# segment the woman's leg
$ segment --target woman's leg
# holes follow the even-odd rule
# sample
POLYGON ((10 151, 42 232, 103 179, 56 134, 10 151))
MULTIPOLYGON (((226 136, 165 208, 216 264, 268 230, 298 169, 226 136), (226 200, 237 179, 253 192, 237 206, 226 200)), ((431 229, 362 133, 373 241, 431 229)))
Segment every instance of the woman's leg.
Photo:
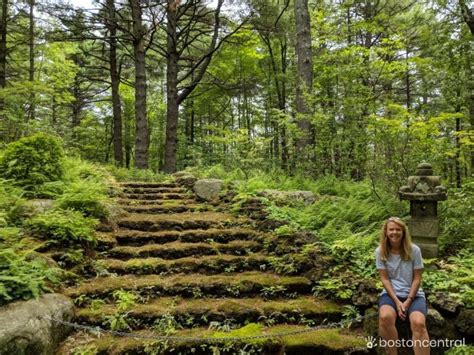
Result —
POLYGON ((379 310, 379 333, 382 338, 387 342, 387 345, 393 345, 391 346, 387 346, 386 350, 388 355, 397 355, 396 340, 398 339, 398 335, 395 323, 397 316, 396 310, 390 305, 382 305, 379 310))
POLYGON ((413 349, 415 355, 430 355, 429 337, 426 326, 426 317, 422 312, 418 311, 413 311, 409 316, 410 324, 413 336, 413 349))

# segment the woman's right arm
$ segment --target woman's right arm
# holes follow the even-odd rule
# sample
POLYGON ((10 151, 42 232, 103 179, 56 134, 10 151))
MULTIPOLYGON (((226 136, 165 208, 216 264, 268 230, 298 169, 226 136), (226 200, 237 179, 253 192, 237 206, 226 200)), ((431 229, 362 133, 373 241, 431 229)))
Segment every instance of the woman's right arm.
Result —
POLYGON ((399 300, 394 291, 386 269, 378 269, 381 280, 384 287, 387 293, 392 299, 394 301, 397 308, 397 312, 400 318, 404 320, 406 316, 405 309, 402 302, 399 300))

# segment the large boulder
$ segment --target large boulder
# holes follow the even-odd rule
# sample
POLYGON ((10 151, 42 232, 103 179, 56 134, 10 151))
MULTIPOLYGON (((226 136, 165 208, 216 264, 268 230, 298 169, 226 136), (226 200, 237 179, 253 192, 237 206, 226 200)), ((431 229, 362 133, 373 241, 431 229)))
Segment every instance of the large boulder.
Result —
POLYGON ((448 294, 444 292, 436 292, 434 299, 431 303, 433 307, 437 310, 443 315, 447 317, 455 317, 458 315, 461 308, 461 303, 457 301, 448 294))
POLYGON ((352 303, 356 306, 364 308, 368 308, 376 304, 377 304, 378 298, 380 293, 375 286, 367 283, 360 283, 357 290, 354 294, 352 298, 352 303))
POLYGON ((263 190, 258 194, 272 201, 278 205, 285 205, 297 203, 304 203, 305 205, 309 205, 315 202, 317 198, 312 191, 302 191, 298 190, 292 191, 284 191, 269 189, 263 190))
POLYGON ((60 294, 46 294, 35 300, 25 301, 12 303, 4 307, 0 308, 0 355, 28 355, 32 354, 39 355, 46 355, 53 354, 59 343, 67 336, 71 329, 66 326, 52 320, 50 318, 63 321, 71 321, 74 316, 74 305, 70 299, 60 294))
POLYGON ((192 189, 197 179, 194 175, 188 172, 184 171, 180 171, 173 174, 172 176, 176 183, 177 183, 189 189, 192 189))
POLYGON ((474 335, 474 309, 462 309, 457 318, 455 323, 457 329, 464 337, 468 338, 473 339, 474 335))
POLYGON ((432 308, 428 308, 428 311, 426 319, 426 323, 429 334, 431 337, 440 338, 444 335, 445 335, 446 329, 446 321, 440 313, 436 309, 432 308))
POLYGON ((206 201, 210 201, 217 200, 221 191, 223 187, 223 181, 218 179, 204 179, 196 181, 194 185, 194 191, 198 198, 202 199, 206 201))

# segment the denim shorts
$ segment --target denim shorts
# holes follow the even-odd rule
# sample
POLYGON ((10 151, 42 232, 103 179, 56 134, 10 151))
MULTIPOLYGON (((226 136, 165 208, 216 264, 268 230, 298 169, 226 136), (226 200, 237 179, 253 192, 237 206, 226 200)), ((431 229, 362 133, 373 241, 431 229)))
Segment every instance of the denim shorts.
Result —
MULTIPOLYGON (((420 296, 416 296, 410 305, 408 311, 408 317, 413 311, 418 311, 422 313, 426 316, 427 314, 427 307, 426 300, 424 297, 420 296)), ((395 303, 392 299, 388 294, 384 293, 379 298, 379 308, 384 305, 390 305, 396 312, 397 310, 395 303)), ((404 302, 407 298, 399 297, 398 297, 401 302, 404 302)))

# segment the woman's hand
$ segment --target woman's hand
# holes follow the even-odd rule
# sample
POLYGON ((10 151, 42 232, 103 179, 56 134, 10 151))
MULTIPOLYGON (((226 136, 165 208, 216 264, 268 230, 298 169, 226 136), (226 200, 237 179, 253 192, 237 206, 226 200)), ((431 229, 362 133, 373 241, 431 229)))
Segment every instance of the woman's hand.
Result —
POLYGON ((412 298, 407 298, 403 303, 403 304, 405 311, 405 316, 413 300, 412 298))
POLYGON ((406 318, 406 310, 408 309, 409 303, 407 306, 406 303, 408 301, 403 302, 403 303, 399 300, 397 299, 396 305, 397 309, 397 313, 399 317, 403 320, 407 319, 406 318))

